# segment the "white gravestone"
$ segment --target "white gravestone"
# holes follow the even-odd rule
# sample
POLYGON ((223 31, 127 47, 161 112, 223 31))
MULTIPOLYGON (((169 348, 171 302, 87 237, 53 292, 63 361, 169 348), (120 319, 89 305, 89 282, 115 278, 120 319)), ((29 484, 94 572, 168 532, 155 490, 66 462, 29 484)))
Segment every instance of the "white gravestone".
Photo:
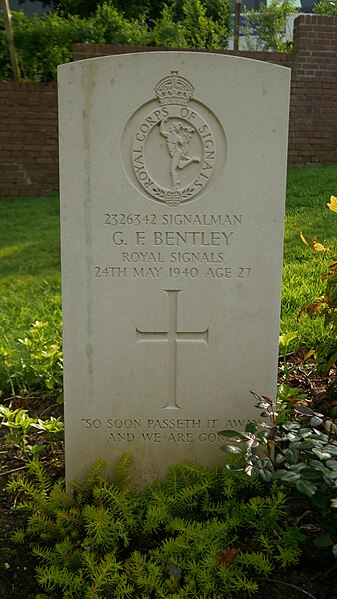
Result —
POLYGON ((119 456, 128 451, 134 455, 135 480, 139 485, 164 475, 168 465, 187 459, 210 465, 224 462, 218 430, 230 427, 241 429, 249 420, 258 418, 249 390, 275 397, 277 366, 290 70, 248 59, 204 53, 156 52, 98 58, 60 66, 60 159, 61 175, 66 453, 67 480, 81 477, 93 461, 104 457, 109 469, 119 456))

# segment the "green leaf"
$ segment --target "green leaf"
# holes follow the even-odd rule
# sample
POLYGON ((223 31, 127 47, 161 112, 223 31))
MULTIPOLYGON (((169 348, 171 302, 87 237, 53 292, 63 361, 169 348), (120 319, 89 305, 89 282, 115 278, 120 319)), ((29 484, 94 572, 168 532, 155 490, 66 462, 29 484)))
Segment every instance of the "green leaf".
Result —
MULTIPOLYGON (((329 444, 325 446, 325 451, 327 451, 333 455, 333 456, 337 456, 337 446, 329 444)), ((337 465, 337 460, 336 463, 337 465)))
POLYGON ((313 467, 317 470, 325 471, 325 467, 323 463, 317 460, 310 460, 308 463, 309 465, 313 467))
POLYGON ((292 340, 294 340, 297 336, 297 332, 290 332, 279 336, 279 346, 280 352, 283 352, 287 350, 288 346, 292 340))
POLYGON ((337 558, 337 545, 334 545, 332 548, 332 552, 334 557, 337 558))
POLYGON ((293 442, 299 439, 299 438, 297 433, 289 432, 286 437, 287 437, 287 439, 291 442, 293 442))
POLYGON ((257 430, 257 426, 255 422, 251 421, 246 425, 245 430, 245 432, 247 432, 255 434, 257 430))
POLYGON ((239 432, 232 429, 226 429, 222 431, 219 431, 219 435, 232 438, 239 438, 242 436, 239 432))
POLYGON ((295 484, 298 491, 305 495, 309 497, 311 497, 316 493, 317 489, 316 485, 309 481, 308 480, 300 479, 301 480, 297 480, 295 484))
POLYGON ((287 461, 291 464, 295 464, 298 462, 299 458, 299 454, 297 450, 286 449, 284 452, 284 455, 287 461))
POLYGON ((329 500, 327 495, 322 491, 318 490, 311 498, 311 502, 317 507, 321 509, 323 509, 327 507, 329 503, 329 500))
POLYGON ((319 448, 315 447, 312 450, 313 453, 322 460, 326 460, 331 458, 332 456, 330 453, 319 448))
POLYGON ((223 452, 233 454, 238 454, 242 453, 242 449, 240 447, 229 445, 224 445, 220 447, 220 448, 223 452))
POLYGON ((322 479, 322 473, 321 469, 315 469, 314 467, 306 466, 300 470, 301 474, 304 479, 309 480, 317 481, 322 479))
POLYGON ((333 545, 333 542, 331 536, 327 533, 322 533, 322 534, 316 537, 313 541, 314 545, 318 548, 322 548, 327 547, 333 545))
POLYGON ((324 471, 324 477, 328 479, 329 480, 336 480, 337 478, 337 470, 327 470, 329 471, 324 471))
POLYGON ((294 406, 294 411, 303 415, 309 416, 313 416, 315 415, 314 411, 310 408, 303 406, 296 406, 295 408, 294 406))
POLYGON ((227 464, 225 468, 231 471, 243 471, 246 469, 240 465, 236 464, 227 464))
POLYGON ((272 473, 270 471, 262 469, 260 469, 259 472, 262 479, 263 480, 266 482, 269 482, 272 478, 272 473))
POLYGON ((273 473, 272 474, 272 479, 280 479, 286 482, 294 482, 301 478, 300 476, 301 475, 294 472, 283 470, 279 470, 273 473))

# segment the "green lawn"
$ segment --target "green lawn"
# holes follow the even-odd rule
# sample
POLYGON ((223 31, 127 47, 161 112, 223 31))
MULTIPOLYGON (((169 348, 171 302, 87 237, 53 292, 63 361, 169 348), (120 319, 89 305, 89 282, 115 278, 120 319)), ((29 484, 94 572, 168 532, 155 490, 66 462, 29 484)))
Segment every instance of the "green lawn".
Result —
POLYGON ((320 320, 312 321, 305 315, 297 322, 298 313, 303 305, 313 300, 323 288, 320 277, 326 269, 322 260, 323 256, 306 247, 299 237, 300 230, 307 240, 311 242, 312 236, 317 236, 318 241, 332 248, 336 247, 337 216, 326 207, 331 195, 337 195, 337 166, 315 166, 317 167, 294 168, 289 169, 288 176, 285 228, 282 305, 281 332, 298 331, 296 344, 305 343, 308 347, 325 334, 320 320))
POLYGON ((59 386, 58 381, 51 380, 60 369, 57 365, 61 344, 61 309, 60 264, 59 201, 58 194, 51 194, 44 198, 10 199, 0 203, 0 351, 2 359, 0 363, 0 386, 6 394, 15 388, 17 392, 26 393, 37 388, 56 390, 59 386), (37 321, 44 324, 33 325, 37 321))
MULTIPOLYGON (((0 385, 7 392, 14 388, 22 393, 43 385, 53 391, 58 386, 57 357, 61 344, 60 246, 59 237, 59 202, 57 194, 50 194, 43 198, 9 199, 0 203, 0 289, 1 299, 0 322, 0 348, 2 359, 0 366, 0 385), (54 384, 47 372, 55 368, 54 384), (41 351, 45 358, 41 363, 41 351), (34 325, 36 321, 43 324, 34 325)), ((285 229, 284 263, 281 332, 297 331, 296 345, 303 343, 310 347, 325 334, 320 321, 311 321, 306 315, 297 323, 297 316, 302 306, 316 297, 322 287, 320 279, 324 266, 313 251, 304 245, 299 236, 300 229, 309 241, 316 234, 319 241, 333 247, 335 243, 337 216, 328 210, 326 205, 331 195, 337 195, 337 166, 318 166, 289 169, 285 229)))
POLYGON ((51 319, 54 308, 59 310, 61 297, 60 292, 60 245, 59 222, 59 199, 57 194, 51 194, 44 198, 12 199, 0 203, 0 282, 1 304, 0 324, 2 332, 12 336, 14 331, 19 330, 22 334, 29 325, 37 320, 51 319))

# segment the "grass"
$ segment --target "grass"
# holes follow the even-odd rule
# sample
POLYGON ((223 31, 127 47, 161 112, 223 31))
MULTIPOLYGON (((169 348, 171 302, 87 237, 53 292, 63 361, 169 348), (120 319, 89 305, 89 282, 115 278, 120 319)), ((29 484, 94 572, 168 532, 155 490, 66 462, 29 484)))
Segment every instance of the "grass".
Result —
POLYGON ((6 394, 15 390, 21 394, 39 387, 54 390, 60 386, 50 380, 50 371, 58 360, 55 354, 61 346, 61 310, 60 265, 59 197, 55 193, 43 198, 10 199, 0 203, 0 295, 1 299, 0 320, 0 350, 2 358, 0 365, 0 385, 6 394), (44 326, 33 326, 36 321, 42 322, 44 326))
MULTIPOLYGON (((60 362, 58 355, 61 345, 60 247, 59 238, 59 204, 58 195, 54 193, 43 198, 9 199, 0 203, 0 289, 1 299, 0 322, 0 349, 4 364, 0 368, 0 384, 6 393, 14 390, 25 393, 39 386, 46 387, 51 392, 59 391, 60 362), (34 325, 38 320, 42 325, 34 325), (53 369, 52 381, 50 374, 53 369)), ((293 345, 305 344, 309 348, 326 334, 320 321, 312 321, 305 315, 297 323, 297 316, 302 306, 315 298, 322 288, 321 275, 325 268, 314 252, 304 245, 299 236, 300 229, 309 241, 316 234, 319 241, 331 247, 337 247, 336 240, 337 216, 329 211, 326 205, 331 195, 337 195, 337 166, 289 168, 285 229, 281 332, 298 331, 293 345)))
POLYGON ((39 320, 45 314, 50 315, 50 310, 53 306, 60 305, 60 261, 59 200, 57 194, 51 194, 45 198, 11 199, 0 203, 0 262, 1 326, 1 330, 9 333, 18 327, 21 331, 23 325, 28 326, 35 320, 39 320))
POLYGON ((311 320, 305 315, 297 322, 298 313, 303 306, 317 297, 323 288, 321 276, 325 269, 322 257, 304 245, 300 238, 300 230, 307 240, 311 242, 312 236, 317 236, 318 240, 331 248, 336 247, 337 216, 326 207, 331 195, 337 195, 337 166, 318 166, 316 167, 294 168, 288 170, 288 178, 285 229, 283 276, 282 298, 281 333, 297 331, 297 344, 303 343, 309 347, 326 334, 321 320, 311 320))

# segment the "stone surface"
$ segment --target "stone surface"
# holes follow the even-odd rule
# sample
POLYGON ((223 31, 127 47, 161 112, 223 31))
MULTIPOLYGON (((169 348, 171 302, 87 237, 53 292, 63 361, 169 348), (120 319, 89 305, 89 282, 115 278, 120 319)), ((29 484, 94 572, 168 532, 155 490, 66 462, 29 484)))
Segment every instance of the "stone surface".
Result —
POLYGON ((275 397, 277 366, 288 114, 289 69, 241 58, 203 53, 160 52, 106 57, 61 66, 59 72, 60 96, 60 142, 66 444, 67 480, 81 477, 89 465, 98 458, 105 458, 109 469, 120 455, 130 450, 134 456, 135 481, 142 484, 164 474, 168 465, 185 459, 213 465, 224 461, 218 430, 228 427, 242 428, 248 420, 258 418, 249 390, 275 397))

